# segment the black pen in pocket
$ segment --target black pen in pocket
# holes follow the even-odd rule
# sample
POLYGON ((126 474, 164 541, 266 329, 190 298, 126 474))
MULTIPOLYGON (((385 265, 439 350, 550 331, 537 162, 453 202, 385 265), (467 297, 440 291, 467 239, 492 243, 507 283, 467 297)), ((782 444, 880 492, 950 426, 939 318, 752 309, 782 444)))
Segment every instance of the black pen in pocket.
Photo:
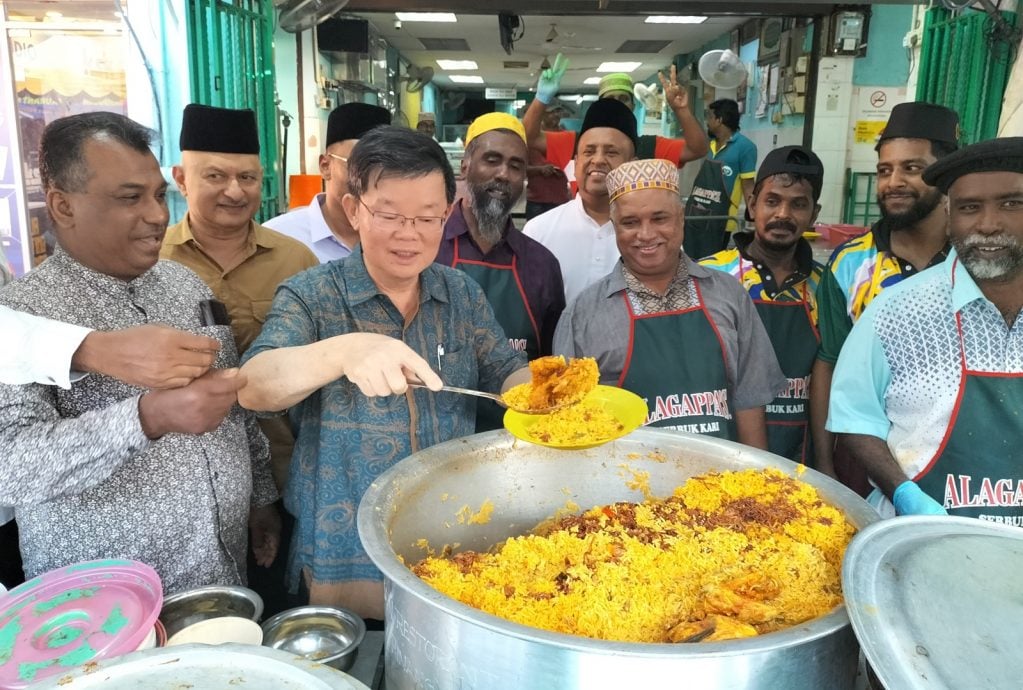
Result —
POLYGON ((442 344, 437 344, 437 371, 439 375, 441 373, 442 365, 441 357, 446 353, 442 344))

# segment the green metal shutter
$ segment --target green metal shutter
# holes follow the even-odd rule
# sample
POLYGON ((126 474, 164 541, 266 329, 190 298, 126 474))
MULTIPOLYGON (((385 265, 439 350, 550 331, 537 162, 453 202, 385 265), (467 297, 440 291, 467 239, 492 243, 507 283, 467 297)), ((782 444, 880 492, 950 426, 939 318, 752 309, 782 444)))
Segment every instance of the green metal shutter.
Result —
MULTIPOLYGON (((927 11, 924 24, 919 81, 917 87, 916 100, 944 105, 957 111, 960 117, 962 133, 961 143, 965 145, 996 137, 1014 46, 992 38, 993 21, 985 12, 970 10, 956 16, 948 10, 935 7, 927 11)), ((999 12, 1010 27, 1017 25, 1017 14, 1010 12, 999 12)))
POLYGON ((278 134, 273 47, 274 11, 270 0, 187 0, 188 52, 192 102, 227 108, 250 108, 255 111, 259 128, 262 164, 264 169, 262 203, 258 219, 264 220, 277 214, 279 190, 278 134))

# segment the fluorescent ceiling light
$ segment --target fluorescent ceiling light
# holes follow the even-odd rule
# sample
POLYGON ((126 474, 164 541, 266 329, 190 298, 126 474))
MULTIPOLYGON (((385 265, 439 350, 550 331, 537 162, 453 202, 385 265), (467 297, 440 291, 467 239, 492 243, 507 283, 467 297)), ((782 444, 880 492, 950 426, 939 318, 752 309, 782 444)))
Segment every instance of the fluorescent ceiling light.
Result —
POLYGON ((706 21, 707 17, 703 16, 674 16, 652 15, 645 18, 645 23, 662 24, 700 24, 706 21))
POLYGON ((402 21, 415 22, 440 22, 453 23, 457 22, 457 18, 454 13, 432 12, 395 12, 396 18, 402 21))
POLYGON ((590 77, 585 79, 583 83, 587 85, 597 85, 601 82, 601 77, 590 77))
POLYGON ((642 65, 642 62, 603 62, 595 69, 599 73, 614 73, 619 72, 630 73, 642 65))
POLYGON ((482 76, 474 75, 462 75, 457 74, 453 75, 449 75, 449 79, 454 83, 473 84, 483 84, 484 80, 482 76))
POLYGON ((473 60, 457 60, 439 59, 435 61, 443 70, 474 70, 478 69, 478 64, 473 60))

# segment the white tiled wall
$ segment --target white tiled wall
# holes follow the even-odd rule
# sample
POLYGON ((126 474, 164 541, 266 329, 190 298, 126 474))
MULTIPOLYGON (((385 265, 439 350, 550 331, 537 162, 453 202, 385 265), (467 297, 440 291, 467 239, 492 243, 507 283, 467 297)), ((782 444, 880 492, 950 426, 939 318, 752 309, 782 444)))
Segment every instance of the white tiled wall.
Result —
POLYGON ((841 221, 844 180, 849 139, 851 132, 851 122, 853 57, 840 56, 821 59, 820 64, 814 115, 814 138, 812 148, 822 161, 825 171, 825 178, 820 201, 822 209, 818 220, 823 223, 836 223, 841 221))

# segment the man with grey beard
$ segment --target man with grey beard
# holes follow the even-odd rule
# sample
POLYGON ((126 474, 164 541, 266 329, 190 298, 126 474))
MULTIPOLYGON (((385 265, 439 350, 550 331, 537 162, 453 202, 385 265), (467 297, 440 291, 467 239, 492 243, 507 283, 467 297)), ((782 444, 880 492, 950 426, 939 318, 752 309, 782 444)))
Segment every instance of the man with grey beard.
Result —
POLYGON ((1017 328, 1023 306, 1023 137, 990 140, 962 149, 927 167, 922 181, 946 194, 949 235, 953 249, 945 263, 885 292, 872 303, 851 331, 835 369, 828 428, 839 435, 855 461, 863 465, 877 489, 871 497, 883 514, 949 514, 1023 526, 1023 485, 1018 462, 1023 426, 1023 329, 1017 328))
MULTIPOLYGON (((551 354, 554 331, 565 305, 565 294, 559 262, 546 247, 517 230, 511 220, 512 209, 523 194, 528 160, 524 127, 518 119, 505 113, 491 113, 478 117, 468 128, 461 172, 466 182, 467 194, 455 203, 446 222, 436 262, 463 270, 481 285, 514 350, 525 351, 529 359, 551 354)), ((500 428, 504 410, 489 401, 478 403, 476 432, 500 428)), ((443 356, 439 355, 441 362, 439 373, 443 379, 443 356)))

